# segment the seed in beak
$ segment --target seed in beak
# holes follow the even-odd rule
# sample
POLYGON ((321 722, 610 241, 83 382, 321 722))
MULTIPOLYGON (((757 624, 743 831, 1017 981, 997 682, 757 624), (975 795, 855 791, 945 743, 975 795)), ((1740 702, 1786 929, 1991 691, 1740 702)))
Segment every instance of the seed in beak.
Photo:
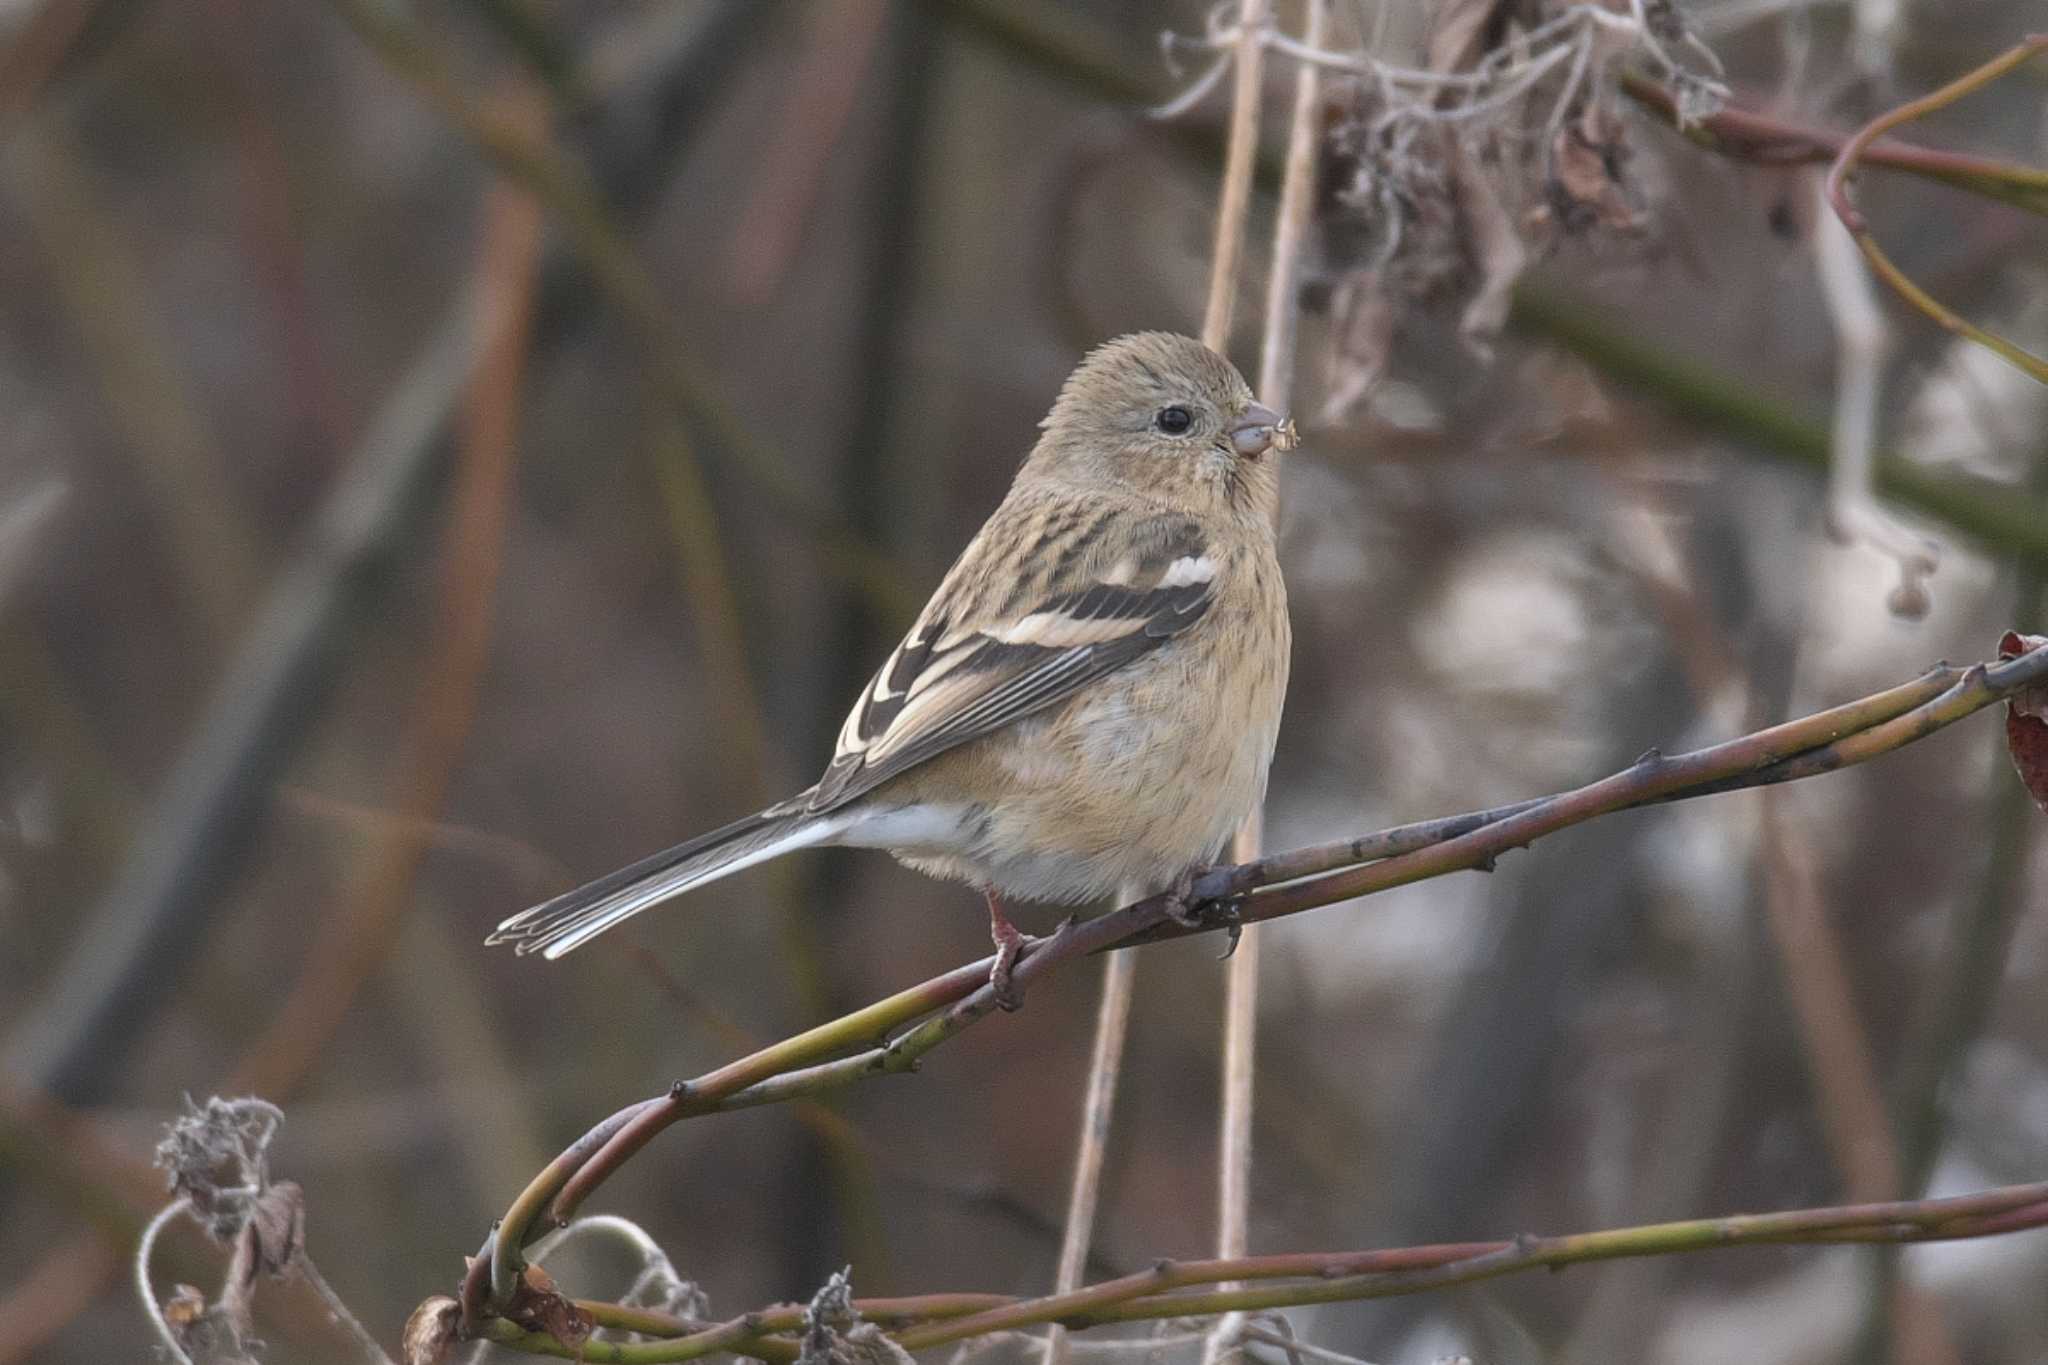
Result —
POLYGON ((1275 448, 1284 451, 1293 449, 1298 440, 1292 420, 1284 417, 1263 405, 1255 402, 1227 428, 1233 447, 1242 458, 1256 458, 1275 448))

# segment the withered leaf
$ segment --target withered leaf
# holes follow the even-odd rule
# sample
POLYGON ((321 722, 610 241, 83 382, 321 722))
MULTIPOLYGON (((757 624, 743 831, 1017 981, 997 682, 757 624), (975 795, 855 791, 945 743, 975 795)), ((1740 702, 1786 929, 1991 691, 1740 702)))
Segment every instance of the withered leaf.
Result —
POLYGON ((1596 225, 1626 232, 1640 230, 1644 220, 1630 202, 1623 182, 1616 170, 1625 152, 1619 122, 1601 115, 1596 106, 1588 106, 1583 117, 1559 128, 1552 141, 1552 176, 1548 185, 1549 208, 1561 230, 1572 234, 1596 225))
POLYGON ((257 1241, 258 1266, 271 1276, 280 1276, 291 1270, 303 1251, 305 1207, 303 1189, 294 1181, 279 1181, 270 1185, 250 1203, 249 1222, 257 1241))
POLYGON ((459 1338, 461 1311, 459 1303, 450 1296, 433 1296, 423 1301, 408 1318, 403 1331, 401 1345, 405 1365, 443 1365, 459 1338))
MULTIPOLYGON (((2006 730, 2009 754, 2021 781, 2038 806, 2048 813, 2048 682, 2020 689, 2008 699, 2006 730)), ((2048 647, 2048 637, 2024 635, 2009 631, 2000 639, 2000 660, 2009 660, 2048 647)))

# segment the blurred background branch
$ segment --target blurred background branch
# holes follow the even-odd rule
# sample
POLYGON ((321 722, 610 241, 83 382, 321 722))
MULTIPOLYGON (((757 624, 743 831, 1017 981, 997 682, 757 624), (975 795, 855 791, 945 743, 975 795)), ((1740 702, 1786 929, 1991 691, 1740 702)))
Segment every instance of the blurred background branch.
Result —
MULTIPOLYGON (((218 889, 249 833, 271 774, 280 771, 334 676, 330 664, 341 632, 357 617, 378 581, 374 570, 414 516, 436 470, 444 430, 486 340, 476 330, 477 305, 464 298, 371 423, 310 537, 310 547, 273 590, 216 692, 216 700, 94 916, 81 934, 69 967, 46 986, 42 1005, 11 1042, 8 1071, 74 1104, 101 1097, 124 1041, 147 1024, 150 998, 177 982, 180 958, 198 947, 218 889)), ((744 21, 713 18, 688 25, 689 46, 649 49, 664 58, 702 61, 708 71, 723 65, 724 26, 744 21)), ((669 113, 686 127, 690 108, 669 113)), ((664 72, 646 79, 655 87, 673 76, 664 72)))

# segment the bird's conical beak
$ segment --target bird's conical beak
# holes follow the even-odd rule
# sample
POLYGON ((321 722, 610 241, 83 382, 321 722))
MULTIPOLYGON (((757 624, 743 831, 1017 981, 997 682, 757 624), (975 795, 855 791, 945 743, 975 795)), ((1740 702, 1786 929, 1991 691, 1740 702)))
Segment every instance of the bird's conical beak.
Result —
POLYGON ((1255 459, 1276 448, 1281 451, 1292 450, 1298 439, 1292 420, 1255 401, 1227 429, 1234 449, 1242 458, 1255 459))

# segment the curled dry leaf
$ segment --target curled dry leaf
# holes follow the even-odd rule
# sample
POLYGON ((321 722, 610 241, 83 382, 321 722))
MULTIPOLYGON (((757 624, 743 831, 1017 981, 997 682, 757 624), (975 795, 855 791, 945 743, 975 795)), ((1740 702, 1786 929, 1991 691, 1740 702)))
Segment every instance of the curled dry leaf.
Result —
MULTIPOLYGON (((2008 700, 2006 726, 2009 753, 2020 779, 2038 806, 2048 813, 2048 684, 2038 684, 2018 691, 2008 700)), ((2048 646, 2048 637, 2027 635, 2009 631, 2000 640, 2000 659, 2009 660, 2048 646)))
POLYGON ((268 1186, 250 1202, 247 1230, 254 1239, 256 1268, 273 1276, 281 1276, 292 1270, 303 1252, 305 1212, 303 1189, 295 1181, 279 1181, 268 1186))
POLYGON ((440 1365, 447 1360, 459 1338, 461 1315, 460 1305, 453 1297, 433 1296, 423 1301, 408 1318, 402 1334, 401 1346, 404 1365, 440 1365))
POLYGON ((266 1152, 284 1118, 281 1109, 254 1096, 227 1100, 215 1095, 199 1105, 187 1098, 183 1115, 169 1125, 155 1152, 155 1164, 166 1173, 169 1191, 187 1201, 192 1215, 217 1242, 232 1246, 252 1213, 250 1203, 270 1189, 266 1152))
POLYGON ((1469 162, 1449 128, 1425 125, 1398 128, 1380 123, 1385 111, 1375 91, 1359 88, 1351 114, 1333 129, 1326 163, 1333 183, 1318 216, 1323 258, 1336 273, 1330 304, 1335 327, 1327 359, 1325 422, 1340 421, 1374 389, 1386 367, 1397 334, 1410 318, 1470 298, 1484 252, 1475 249, 1455 168, 1469 162))

